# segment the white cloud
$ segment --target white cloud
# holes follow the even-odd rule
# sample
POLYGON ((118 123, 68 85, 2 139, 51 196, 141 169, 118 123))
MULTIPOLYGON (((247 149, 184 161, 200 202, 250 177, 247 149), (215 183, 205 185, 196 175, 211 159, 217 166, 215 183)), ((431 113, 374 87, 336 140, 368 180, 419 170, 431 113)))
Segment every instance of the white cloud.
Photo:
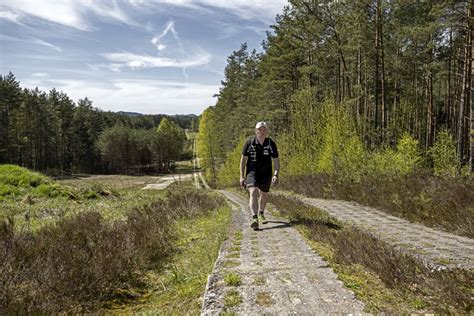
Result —
POLYGON ((181 44, 177 33, 174 27, 174 21, 170 20, 167 24, 165 28, 162 33, 154 37, 150 42, 157 47, 158 50, 161 51, 165 49, 166 45, 162 43, 161 44, 162 38, 163 38, 171 31, 172 34, 175 40, 179 42, 181 44))
POLYGON ((104 54, 105 58, 113 63, 109 65, 116 69, 119 69, 123 67, 128 67, 133 69, 144 68, 169 67, 190 67, 202 65, 207 64, 210 60, 210 54, 205 53, 185 59, 173 59, 162 57, 157 57, 145 55, 140 55, 127 52, 121 53, 112 53, 104 54))
POLYGON ((288 4, 288 0, 234 0, 230 1, 224 0, 148 0, 128 0, 129 3, 138 7, 143 6, 149 7, 153 4, 160 6, 165 5, 181 7, 187 8, 192 10, 209 11, 208 8, 216 8, 225 10, 238 16, 243 19, 256 19, 268 24, 274 23, 274 18, 277 14, 281 13, 284 6, 288 4))
POLYGON ((59 47, 48 42, 44 41, 40 39, 30 38, 19 38, 0 34, 0 40, 12 41, 16 42, 20 42, 38 45, 45 46, 55 50, 59 52, 60 52, 64 51, 59 47))
POLYGON ((6 11, 0 10, 0 19, 8 20, 8 21, 19 24, 23 24, 20 21, 22 17, 21 15, 10 11, 6 11))
POLYGON ((92 13, 100 17, 113 20, 132 25, 138 25, 126 15, 117 4, 115 0, 111 1, 77 0, 57 0, 53 1, 47 0, 21 1, 23 0, 3 0, 0 6, 0 8, 7 8, 11 18, 12 14, 18 19, 23 15, 31 16, 55 23, 81 30, 88 31, 94 29, 87 20, 87 14, 92 13))
POLYGON ((104 110, 117 111, 131 111, 150 114, 188 114, 190 113, 199 114, 207 107, 215 104, 215 100, 212 96, 218 92, 220 86, 214 85, 208 85, 193 83, 174 82, 157 80, 131 80, 127 79, 115 80, 108 82, 96 82, 89 80, 50 80, 42 78, 32 78, 22 81, 22 85, 29 88, 39 87, 42 90, 46 91, 50 90, 54 87, 58 90, 65 92, 71 99, 76 100, 86 97, 93 101, 94 106, 104 110))
POLYGON ((51 76, 47 73, 33 73, 31 76, 31 77, 36 78, 48 78, 51 76))

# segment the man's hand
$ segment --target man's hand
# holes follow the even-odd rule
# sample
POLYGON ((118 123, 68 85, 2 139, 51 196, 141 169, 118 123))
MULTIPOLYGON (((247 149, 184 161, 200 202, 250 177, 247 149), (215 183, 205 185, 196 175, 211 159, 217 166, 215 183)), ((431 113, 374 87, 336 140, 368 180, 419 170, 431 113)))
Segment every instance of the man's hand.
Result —
POLYGON ((245 178, 241 177, 240 180, 240 186, 244 187, 245 189, 245 178))
POLYGON ((278 177, 277 176, 273 176, 271 180, 271 182, 273 185, 277 185, 278 183, 278 177))

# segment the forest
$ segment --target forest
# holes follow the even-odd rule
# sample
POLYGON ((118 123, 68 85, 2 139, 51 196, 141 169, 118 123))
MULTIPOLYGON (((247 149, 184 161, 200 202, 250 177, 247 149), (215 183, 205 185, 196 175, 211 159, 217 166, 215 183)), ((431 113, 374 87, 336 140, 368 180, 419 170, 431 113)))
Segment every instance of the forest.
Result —
POLYGON ((107 112, 94 107, 91 100, 86 97, 75 102, 69 98, 66 93, 53 89, 47 93, 38 89, 23 89, 11 71, 8 75, 0 76, 0 164, 14 164, 53 175, 61 175, 73 173, 125 173, 134 174, 146 172, 169 172, 170 162, 192 154, 184 151, 186 140, 185 129, 197 129, 198 119, 196 115, 143 115, 107 112))
POLYGON ((347 180, 358 181, 370 175, 403 175, 422 169, 434 174, 461 177, 472 173, 474 141, 473 126, 472 26, 473 4, 467 1, 324 1, 320 0, 310 1, 293 0, 276 19, 262 44, 263 51, 259 53, 244 43, 228 57, 223 80, 216 105, 206 109, 201 118, 198 139, 198 150, 209 181, 215 184, 230 184, 238 180, 238 163, 243 140, 252 135, 255 122, 264 120, 269 123, 271 136, 279 145, 283 175, 331 174, 347 180))

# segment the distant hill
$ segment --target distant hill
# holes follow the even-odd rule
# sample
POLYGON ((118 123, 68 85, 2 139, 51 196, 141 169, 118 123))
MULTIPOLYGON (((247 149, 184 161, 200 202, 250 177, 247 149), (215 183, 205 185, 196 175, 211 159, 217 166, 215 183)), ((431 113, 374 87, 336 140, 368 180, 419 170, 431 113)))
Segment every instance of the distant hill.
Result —
POLYGON ((128 112, 124 111, 120 111, 116 113, 120 114, 125 115, 133 117, 144 115, 144 114, 136 112, 128 112))
POLYGON ((116 114, 127 116, 132 118, 132 120, 146 121, 150 120, 153 122, 152 125, 158 125, 163 117, 167 117, 179 125, 183 128, 187 129, 196 130, 198 129, 199 121, 199 116, 195 114, 177 114, 173 115, 157 114, 145 114, 136 112, 118 111, 116 114))

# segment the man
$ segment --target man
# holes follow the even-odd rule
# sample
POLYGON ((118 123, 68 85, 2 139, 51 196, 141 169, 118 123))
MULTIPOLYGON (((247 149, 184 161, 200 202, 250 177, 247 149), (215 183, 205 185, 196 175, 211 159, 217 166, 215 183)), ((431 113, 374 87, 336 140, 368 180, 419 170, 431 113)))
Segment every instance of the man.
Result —
POLYGON ((279 168, 278 150, 276 145, 268 136, 268 130, 266 122, 257 122, 255 129, 256 136, 248 139, 243 147, 240 165, 240 185, 245 187, 249 190, 250 198, 249 205, 253 215, 251 226, 254 230, 258 230, 259 226, 259 218, 263 225, 267 223, 264 214, 265 207, 267 202, 269 189, 272 184, 276 184, 278 180, 279 168), (273 160, 275 169, 272 174, 272 161, 273 160))

